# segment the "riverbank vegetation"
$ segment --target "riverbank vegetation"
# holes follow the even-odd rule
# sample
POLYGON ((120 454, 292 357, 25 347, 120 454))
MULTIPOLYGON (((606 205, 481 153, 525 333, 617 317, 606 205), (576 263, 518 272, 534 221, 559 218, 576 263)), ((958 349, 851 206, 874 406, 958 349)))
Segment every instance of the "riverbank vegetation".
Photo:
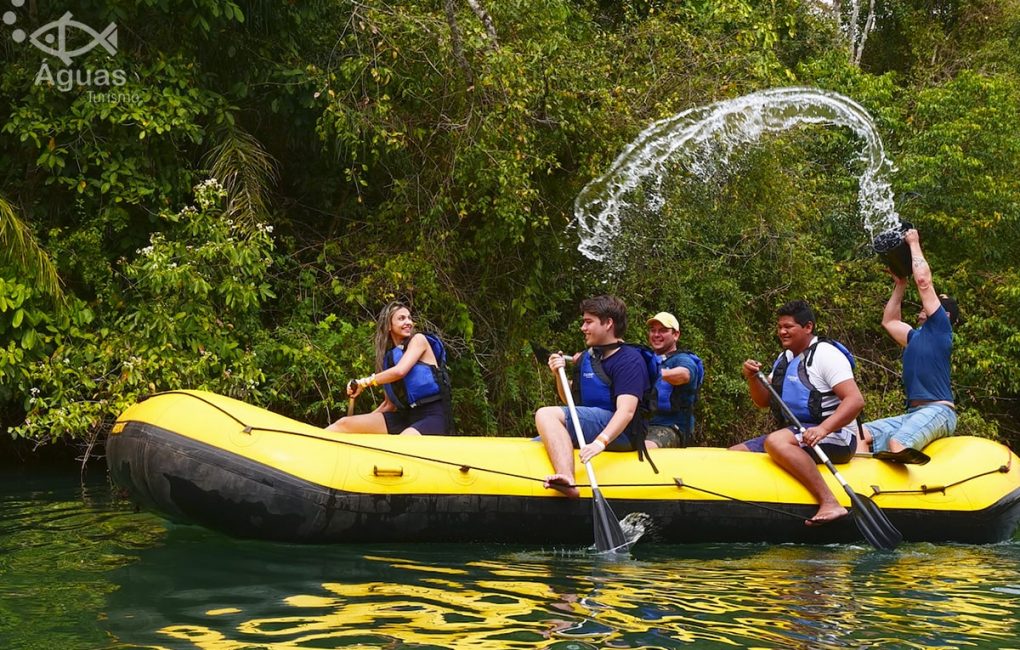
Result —
MULTIPOLYGON (((123 70, 123 85, 65 84, 39 77, 40 64, 63 65, 27 42, 4 41, 0 87, 0 416, 8 436, 34 444, 60 442, 92 449, 122 409, 153 391, 206 388, 324 426, 346 408, 345 381, 371 371, 371 322, 385 301, 402 298, 451 345, 457 429, 470 435, 532 435, 534 408, 555 398, 551 375, 532 357, 531 344, 572 351, 581 345, 576 305, 586 295, 610 291, 624 297, 631 309, 630 340, 642 340, 644 317, 664 309, 681 317, 682 345, 700 353, 707 367, 698 431, 701 444, 725 445, 766 429, 766 415, 754 412, 738 369, 743 359, 775 356, 774 309, 789 298, 805 298, 817 306, 821 331, 844 341, 857 355, 869 417, 900 410, 899 353, 878 324, 891 286, 858 215, 853 134, 832 128, 800 128, 737 152, 712 183, 691 183, 678 176, 660 215, 635 215, 628 240, 638 242, 624 267, 611 269, 580 255, 571 222, 574 198, 648 123, 686 109, 776 86, 814 86, 847 95, 870 111, 896 169, 890 176, 901 217, 918 227, 939 290, 958 296, 966 322, 957 330, 954 369, 963 432, 1020 443, 1020 176, 1020 7, 1012 0, 880 0, 863 48, 848 39, 849 2, 837 16, 826 3, 740 0, 617 3, 592 0, 223 2, 218 0, 84 0, 73 16, 94 28, 116 21, 120 36, 114 56, 100 46, 74 60, 74 68, 123 70)), ((29 34, 66 11, 62 4, 41 1, 14 13, 29 34)))

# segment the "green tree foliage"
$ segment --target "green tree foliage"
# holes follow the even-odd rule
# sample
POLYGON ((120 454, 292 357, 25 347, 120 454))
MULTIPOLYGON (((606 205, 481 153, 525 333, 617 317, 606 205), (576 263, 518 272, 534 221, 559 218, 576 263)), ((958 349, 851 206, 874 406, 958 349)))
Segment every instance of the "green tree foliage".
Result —
MULTIPOLYGON (((702 441, 722 445, 761 431, 768 421, 752 410, 738 366, 747 356, 767 361, 775 354, 774 307, 801 296, 817 305, 823 330, 848 342, 858 355, 870 415, 899 410, 898 351, 877 325, 890 285, 871 249, 857 209, 853 135, 836 129, 800 128, 738 151, 714 179, 694 183, 679 170, 669 180, 668 202, 657 213, 629 215, 619 243, 628 263, 613 269, 580 256, 571 223, 574 197, 650 122, 693 107, 778 85, 814 85, 851 96, 869 110, 898 169, 892 179, 903 217, 920 227, 939 289, 959 294, 967 319, 957 336, 956 368, 966 432, 1014 437, 1020 382, 1020 296, 1013 261, 1018 247, 1018 8, 1005 0, 881 1, 859 67, 831 15, 794 0, 615 3, 596 0, 359 2, 320 0, 287 4, 202 0, 87 0, 75 9, 75 19, 96 27, 115 21, 120 29, 116 56, 98 47, 69 67, 26 43, 7 43, 0 79, 0 234, 15 244, 0 262, 0 376, 3 422, 15 436, 38 440, 93 439, 127 405, 154 390, 206 387, 323 425, 346 407, 345 382, 372 369, 371 332, 375 312, 394 297, 411 302, 418 320, 441 333, 452 349, 456 420, 462 434, 530 435, 534 408, 555 398, 550 373, 531 356, 532 344, 572 351, 581 345, 576 304, 587 295, 610 290, 632 305, 630 340, 642 340, 644 316, 668 308, 682 319, 682 344, 700 353, 709 369, 698 424, 702 441), (69 68, 123 70, 124 84, 99 88, 58 77, 69 68), (68 294, 62 309, 35 286, 49 257, 68 294), (54 79, 36 82, 45 63, 54 79)), ((66 11, 59 3, 39 2, 17 13, 18 27, 33 31, 66 11)))
POLYGON ((24 423, 12 429, 13 434, 39 440, 99 432, 128 405, 152 392, 183 387, 203 388, 244 399, 257 399, 265 378, 253 348, 261 330, 260 307, 274 296, 266 277, 272 264, 272 227, 260 224, 249 228, 222 215, 226 192, 216 181, 206 181, 196 187, 196 205, 160 215, 165 226, 152 234, 149 245, 139 250, 134 258, 116 265, 115 282, 95 301, 95 312, 81 304, 73 307, 77 321, 50 328, 48 354, 29 364, 23 360, 14 373, 26 389, 22 406, 26 414, 24 423))

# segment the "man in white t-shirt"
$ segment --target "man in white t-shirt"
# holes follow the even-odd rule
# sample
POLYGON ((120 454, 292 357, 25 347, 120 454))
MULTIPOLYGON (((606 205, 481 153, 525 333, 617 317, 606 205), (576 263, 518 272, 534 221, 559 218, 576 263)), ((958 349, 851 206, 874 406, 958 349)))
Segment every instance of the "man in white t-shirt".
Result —
MULTIPOLYGON (((805 301, 791 301, 778 310, 777 333, 784 351, 775 361, 769 380, 805 429, 802 435, 783 415, 780 409, 774 406, 773 411, 784 426, 780 429, 733 446, 733 451, 767 452, 774 461, 806 487, 819 503, 818 512, 804 523, 810 526, 823 525, 845 516, 849 513, 836 499, 815 465, 819 460, 811 448, 820 444, 834 464, 846 463, 852 458, 856 449, 857 426, 855 421, 865 402, 854 379, 851 358, 845 348, 836 342, 820 339, 814 334, 815 316, 805 301)), ((753 402, 761 409, 771 405, 771 394, 756 377, 762 366, 756 361, 747 359, 741 371, 747 380, 753 402)))

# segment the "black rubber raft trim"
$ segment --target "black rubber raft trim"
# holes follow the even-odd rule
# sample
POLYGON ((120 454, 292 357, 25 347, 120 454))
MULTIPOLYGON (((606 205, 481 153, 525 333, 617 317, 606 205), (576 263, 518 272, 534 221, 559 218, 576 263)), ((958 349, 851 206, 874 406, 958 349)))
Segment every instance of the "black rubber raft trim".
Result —
MULTIPOLYGON (((593 532, 591 501, 505 495, 443 494, 376 494, 347 492, 312 483, 266 465, 152 425, 128 421, 121 432, 108 438, 107 454, 112 480, 142 506, 178 522, 198 524, 234 537, 304 543, 369 542, 488 542, 534 544, 591 544, 593 532)), ((610 498, 610 504, 619 519, 636 512, 648 514, 652 522, 643 542, 686 543, 725 542, 812 543, 854 543, 862 540, 850 517, 823 527, 807 527, 790 513, 810 517, 815 507, 791 504, 783 506, 785 513, 763 508, 764 504, 719 500, 659 500, 610 498)), ((1010 539, 1020 520, 1020 488, 980 512, 882 508, 907 541, 993 543, 1010 539)))

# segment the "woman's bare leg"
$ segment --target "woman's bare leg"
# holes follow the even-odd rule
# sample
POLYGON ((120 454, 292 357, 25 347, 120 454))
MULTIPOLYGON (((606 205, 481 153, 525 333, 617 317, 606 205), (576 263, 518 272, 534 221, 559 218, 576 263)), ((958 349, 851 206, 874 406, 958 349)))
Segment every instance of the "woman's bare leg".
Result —
POLYGON ((370 413, 343 417, 338 420, 325 429, 329 431, 351 433, 387 433, 385 418, 382 413, 374 412, 370 413))

